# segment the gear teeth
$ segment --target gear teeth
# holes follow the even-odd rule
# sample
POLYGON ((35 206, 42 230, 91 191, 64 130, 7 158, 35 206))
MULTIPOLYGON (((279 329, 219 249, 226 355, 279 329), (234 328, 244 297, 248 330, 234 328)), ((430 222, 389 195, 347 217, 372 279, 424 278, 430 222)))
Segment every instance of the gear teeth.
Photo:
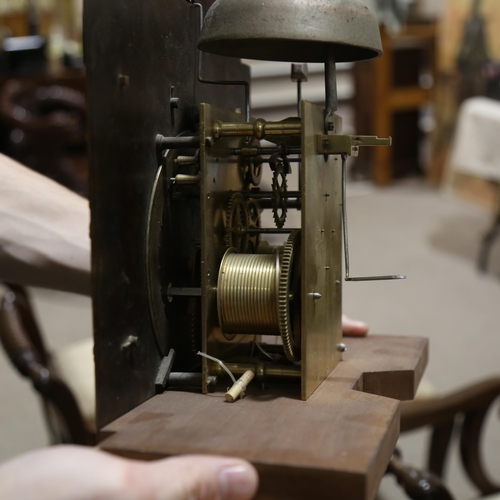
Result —
MULTIPOLYGON (((259 204, 254 200, 252 199, 247 202, 248 223, 248 227, 255 228, 259 228, 261 224, 260 223, 260 209, 259 204)), ((250 235, 248 239, 249 241, 249 250, 253 253, 255 253, 261 241, 261 237, 259 233, 255 235, 250 235)))
POLYGON ((232 212, 234 207, 235 199, 236 194, 233 194, 230 198, 226 210, 224 214, 224 228, 225 226, 224 242, 226 247, 231 247, 231 236, 230 229, 231 231, 232 212))
POLYGON ((278 301, 278 316, 280 333, 283 343, 284 351, 286 356, 290 361, 295 362, 300 361, 300 354, 294 346, 290 314, 290 309, 289 305, 290 301, 289 295, 290 291, 291 277, 294 249, 294 245, 297 239, 300 238, 300 231, 293 231, 284 246, 284 250, 281 260, 281 266, 279 282, 278 301))
POLYGON ((232 236, 232 231, 234 228, 236 214, 236 210, 242 207, 244 211, 243 221, 248 229, 249 223, 249 217, 244 198, 240 193, 233 193, 229 200, 227 208, 225 212, 224 224, 225 228, 224 242, 227 247, 237 247, 238 252, 245 253, 248 242, 248 235, 242 236, 240 245, 235 245, 232 236))
POLYGON ((274 221, 277 228, 283 228, 287 217, 287 199, 282 195, 287 193, 287 176, 283 164, 280 168, 277 163, 273 176, 272 183, 273 198, 272 207, 274 221), (280 187, 280 176, 283 176, 283 183, 280 187), (278 213, 281 209, 281 215, 278 213))

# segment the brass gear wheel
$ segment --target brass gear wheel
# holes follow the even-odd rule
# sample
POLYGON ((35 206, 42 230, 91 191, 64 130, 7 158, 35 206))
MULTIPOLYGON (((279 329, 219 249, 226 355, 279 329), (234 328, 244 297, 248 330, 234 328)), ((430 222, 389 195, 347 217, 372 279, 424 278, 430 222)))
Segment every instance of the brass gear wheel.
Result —
POLYGON ((252 157, 250 158, 243 158, 241 161, 241 169, 243 174, 244 180, 247 184, 256 187, 260 184, 262 177, 263 169, 262 167, 263 163, 263 159, 260 157, 252 157))
MULTIPOLYGON (((248 224, 250 228, 260 228, 260 216, 261 210, 259 205, 256 201, 251 199, 247 203, 248 220, 248 224)), ((248 251, 251 253, 256 253, 259 246, 261 242, 261 234, 256 234, 254 235, 250 235, 248 239, 248 251)))
POLYGON ((270 164, 273 171, 272 186, 272 205, 273 217, 277 228, 283 228, 286 220, 288 200, 286 196, 287 190, 287 175, 290 170, 290 165, 287 159, 277 155, 273 155, 270 160, 270 164))
POLYGON ((227 247, 233 247, 240 253, 246 253, 249 239, 247 233, 240 230, 249 228, 249 217, 246 203, 244 197, 239 193, 235 193, 230 197, 225 214, 225 243, 227 247))
POLYGON ((301 361, 301 341, 300 322, 296 321, 292 321, 292 315, 290 306, 290 302, 300 299, 300 231, 293 231, 284 246, 283 254, 281 260, 281 268, 279 281, 278 300, 278 309, 279 329, 283 344, 285 354, 288 360, 295 362, 301 361))

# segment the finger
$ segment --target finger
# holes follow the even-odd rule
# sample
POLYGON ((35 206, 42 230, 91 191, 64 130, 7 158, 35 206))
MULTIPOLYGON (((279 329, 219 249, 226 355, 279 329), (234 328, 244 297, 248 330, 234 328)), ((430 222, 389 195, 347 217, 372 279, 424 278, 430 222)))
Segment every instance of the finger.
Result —
POLYGON ((250 500, 255 496, 258 486, 258 476, 256 471, 248 462, 236 459, 193 455, 157 461, 143 464, 137 469, 137 462, 129 464, 129 478, 128 485, 133 484, 140 491, 147 491, 154 494, 146 497, 137 496, 138 500, 149 498, 165 500, 250 500))
POLYGON ((347 336, 366 336, 369 330, 369 326, 365 323, 360 321, 351 319, 345 315, 342 315, 342 326, 343 334, 347 336))

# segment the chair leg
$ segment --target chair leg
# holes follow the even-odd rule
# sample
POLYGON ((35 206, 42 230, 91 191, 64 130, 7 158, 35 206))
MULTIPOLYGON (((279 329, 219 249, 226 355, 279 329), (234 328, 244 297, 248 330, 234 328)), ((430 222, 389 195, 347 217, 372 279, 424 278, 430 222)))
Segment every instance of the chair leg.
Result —
POLYGON ((487 404, 482 408, 467 413, 463 421, 460 445, 460 452, 463 465, 470 479, 477 487, 481 492, 483 496, 500 492, 500 484, 495 484, 488 476, 483 465, 480 449, 480 445, 483 428, 483 424, 491 404, 487 404))
POLYGON ((433 429, 430 446, 428 460, 428 470, 433 473, 442 478, 451 439, 454 427, 454 420, 453 420, 433 429))
POLYGON ((478 261, 478 267, 481 272, 486 273, 487 271, 488 262, 491 249, 500 232, 500 212, 496 217, 496 218, 492 226, 483 238, 481 245, 478 261))
POLYGON ((396 450, 388 466, 387 473, 393 474, 398 482, 404 489, 409 498, 413 500, 453 500, 453 497, 441 480, 441 478, 431 472, 422 471, 403 463, 401 457, 400 453, 396 450))

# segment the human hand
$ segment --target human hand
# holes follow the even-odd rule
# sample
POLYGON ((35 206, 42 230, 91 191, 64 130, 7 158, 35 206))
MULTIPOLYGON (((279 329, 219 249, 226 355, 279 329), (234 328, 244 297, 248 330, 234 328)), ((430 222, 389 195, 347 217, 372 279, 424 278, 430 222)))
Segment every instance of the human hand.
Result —
POLYGON ((22 499, 39 500, 240 500, 249 500, 254 497, 258 486, 258 475, 254 468, 247 462, 237 459, 197 455, 172 458, 150 462, 143 462, 120 458, 95 449, 76 446, 57 446, 46 449, 38 450, 18 457, 0 465, 0 500, 22 499))
POLYGON ((357 320, 353 320, 346 316, 347 315, 342 315, 342 328, 344 336, 355 336, 360 337, 368 335, 369 327, 366 323, 357 320))

